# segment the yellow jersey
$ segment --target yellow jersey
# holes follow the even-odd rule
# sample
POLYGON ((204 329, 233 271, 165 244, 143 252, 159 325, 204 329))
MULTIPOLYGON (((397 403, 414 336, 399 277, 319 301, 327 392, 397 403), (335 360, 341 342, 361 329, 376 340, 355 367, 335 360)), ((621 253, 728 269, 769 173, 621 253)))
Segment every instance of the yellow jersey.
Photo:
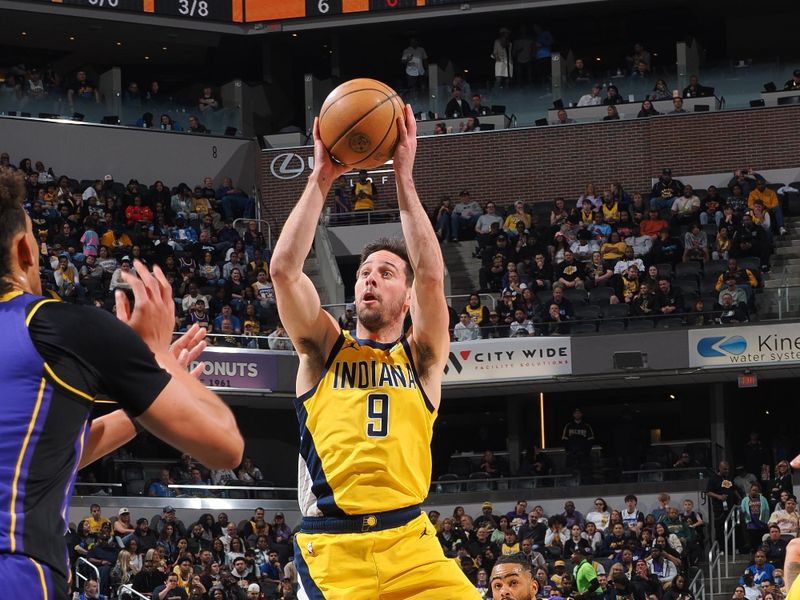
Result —
POLYGON ((374 190, 372 182, 361 183, 360 181, 356 181, 354 189, 355 204, 354 209, 355 211, 364 210, 372 210, 374 207, 373 194, 374 190), (364 196, 360 196, 363 192, 364 196))
POLYGON ((785 595, 785 600, 800 600, 800 577, 797 577, 793 582, 786 596, 785 595))
POLYGON ((343 331, 331 351, 320 379, 314 387, 295 400, 301 437, 298 484, 298 493, 302 515, 312 517, 357 515, 394 510, 421 504, 429 492, 432 465, 430 447, 433 426, 437 413, 421 387, 408 342, 404 336, 392 343, 381 343, 356 338, 354 332, 343 331))
POLYGON ((604 220, 608 221, 611 220, 619 220, 619 211, 618 204, 615 200, 612 205, 609 206, 604 203, 601 204, 601 209, 604 220))

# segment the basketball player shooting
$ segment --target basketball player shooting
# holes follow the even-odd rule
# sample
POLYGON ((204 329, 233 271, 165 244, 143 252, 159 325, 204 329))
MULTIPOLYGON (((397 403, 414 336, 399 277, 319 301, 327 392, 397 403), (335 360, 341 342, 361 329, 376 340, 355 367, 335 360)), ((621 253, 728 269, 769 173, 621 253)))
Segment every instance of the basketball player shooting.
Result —
POLYGON ((443 371, 449 350, 448 315, 443 287, 444 267, 439 244, 415 189, 412 174, 416 150, 416 125, 411 107, 407 106, 398 121, 399 139, 394 155, 394 168, 404 241, 381 239, 367 245, 362 252, 355 288, 357 327, 353 332, 341 332, 335 319, 322 308, 314 286, 301 269, 314 239, 314 227, 333 181, 350 168, 334 163, 320 139, 318 121, 314 125, 314 170, 275 247, 271 268, 280 317, 300 356, 296 387, 296 407, 300 428, 299 500, 304 517, 295 541, 295 561, 301 584, 300 598, 315 600, 399 600, 430 598, 461 600, 480 598, 454 561, 446 559, 427 515, 419 510, 430 486, 432 428, 440 402, 443 371), (414 325, 406 335, 402 326, 410 310, 414 325))

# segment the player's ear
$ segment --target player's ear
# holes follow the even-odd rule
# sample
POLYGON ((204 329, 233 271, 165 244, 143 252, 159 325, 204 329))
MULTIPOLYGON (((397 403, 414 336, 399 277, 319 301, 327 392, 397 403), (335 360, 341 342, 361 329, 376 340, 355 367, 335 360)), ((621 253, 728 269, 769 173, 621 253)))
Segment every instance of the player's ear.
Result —
POLYGON ((531 584, 530 589, 531 593, 531 597, 535 597, 538 593, 539 589, 539 585, 537 580, 533 577, 531 579, 531 584))
POLYGON ((14 237, 16 238, 13 244, 16 248, 16 260, 20 269, 24 271, 38 264, 38 248, 32 247, 25 232, 23 232, 14 237))

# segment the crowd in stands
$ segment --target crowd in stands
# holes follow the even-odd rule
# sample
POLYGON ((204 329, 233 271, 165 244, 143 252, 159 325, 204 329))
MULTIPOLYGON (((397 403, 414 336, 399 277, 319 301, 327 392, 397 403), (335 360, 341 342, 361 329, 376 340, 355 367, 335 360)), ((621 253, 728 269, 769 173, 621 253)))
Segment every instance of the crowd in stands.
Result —
MULTIPOLYGON (((86 119, 100 121, 109 112, 105 107, 105 98, 99 87, 97 80, 88 69, 79 69, 67 77, 50 66, 44 69, 19 64, 4 70, 0 75, 0 110, 27 116, 62 116, 82 120, 86 119)), ((178 98, 167 92, 156 79, 143 85, 136 81, 128 81, 121 95, 121 106, 126 113, 142 115, 135 122, 127 123, 132 126, 201 134, 212 133, 204 123, 214 119, 214 114, 223 108, 221 100, 211 85, 203 85, 197 98, 178 98), (180 113, 185 122, 179 122, 176 117, 180 113)))
POLYGON ((451 324, 457 341, 497 337, 560 334, 592 331, 600 318, 609 331, 626 325, 644 328, 744 323, 755 317, 757 292, 763 287, 762 274, 769 271, 776 238, 786 234, 781 194, 794 188, 769 184, 763 176, 748 169, 736 170, 726 188, 709 187, 700 191, 673 178, 667 167, 649 192, 628 193, 618 181, 601 190, 590 183, 578 199, 556 198, 552 204, 540 203, 529 205, 520 200, 505 208, 490 200, 481 206, 465 189, 454 202, 446 196, 430 216, 442 243, 474 238, 478 244, 473 255, 480 258, 479 288, 470 297, 468 304, 451 313, 451 324))
POLYGON ((41 247, 41 270, 43 285, 67 301, 88 304, 110 310, 114 308, 115 290, 130 291, 121 274, 135 272, 135 260, 150 268, 159 264, 173 289, 176 306, 176 330, 185 330, 196 322, 218 337, 209 337, 210 343, 223 346, 286 349, 290 348, 278 321, 274 290, 269 277, 270 248, 254 217, 255 200, 226 177, 216 186, 210 176, 192 186, 179 182, 174 188, 160 180, 148 185, 131 178, 126 184, 116 182, 110 173, 97 180, 78 181, 56 173, 41 162, 23 158, 14 164, 7 153, 0 154, 0 166, 20 171, 26 179, 27 193, 25 204, 41 247), (232 223, 241 217, 247 225, 242 234, 232 223))
POLYGON ((120 508, 112 519, 104 517, 100 505, 93 504, 89 515, 77 524, 71 524, 66 536, 66 543, 72 564, 88 579, 83 584, 74 581, 80 588, 74 595, 81 600, 104 598, 129 598, 121 588, 127 586, 153 600, 172 598, 200 600, 253 600, 270 599, 293 600, 297 598, 297 574, 291 561, 293 532, 286 523, 283 513, 278 512, 268 521, 263 508, 256 508, 251 518, 238 523, 230 522, 226 513, 201 515, 197 522, 185 523, 170 504, 150 518, 140 515, 133 516, 128 508, 120 508), (100 577, 87 565, 77 562, 81 557, 97 568, 100 577))
MULTIPOLYGON (((528 506, 528 500, 518 500, 508 512, 495 513, 492 502, 483 502, 480 515, 469 515, 458 505, 449 516, 432 509, 429 515, 446 556, 458 562, 465 574, 485 598, 491 598, 487 578, 496 560, 503 555, 522 553, 530 563, 539 585, 538 598, 571 598, 576 594, 573 567, 588 559, 603 589, 602 599, 663 600, 694 599, 688 585, 705 553, 711 524, 689 498, 674 502, 668 493, 661 493, 655 506, 643 511, 635 494, 626 495, 623 506, 611 506, 599 497, 582 513, 571 499, 565 502, 562 511, 547 515, 541 505, 528 506)), ((237 524, 229 521, 226 513, 201 515, 196 523, 184 523, 169 504, 149 520, 122 507, 114 520, 103 517, 101 506, 94 504, 89 515, 66 533, 68 548, 73 560, 83 557, 99 568, 100 580, 88 582, 84 587, 115 597, 121 585, 130 584, 136 591, 160 599, 165 589, 182 598, 238 600, 248 598, 296 598, 297 574, 292 562, 292 529, 279 511, 269 522, 263 508, 256 508, 251 517, 237 524)), ((764 535, 746 535, 751 562, 737 587, 750 600, 780 600, 784 597, 782 568, 787 541, 798 534, 796 501, 790 490, 769 490, 769 498, 761 496, 758 482, 741 502, 745 532, 751 532, 750 522, 762 521, 764 535)), ((726 482, 726 490, 737 490, 740 482, 709 480, 709 494, 726 482)))

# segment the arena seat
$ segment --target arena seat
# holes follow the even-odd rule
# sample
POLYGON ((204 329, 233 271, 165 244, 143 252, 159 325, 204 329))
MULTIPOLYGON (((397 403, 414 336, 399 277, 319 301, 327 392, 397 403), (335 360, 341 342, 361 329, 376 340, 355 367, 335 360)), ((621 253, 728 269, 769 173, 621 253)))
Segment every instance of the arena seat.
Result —
POLYGON ((580 335, 581 334, 588 334, 597 332, 597 324, 590 322, 580 322, 572 325, 570 330, 572 334, 580 335))
POLYGON ((126 494, 130 496, 140 496, 144 495, 145 487, 145 483, 146 483, 144 479, 130 479, 125 482, 125 486, 126 494))
POLYGON ((660 319, 656 321, 656 328, 661 329, 683 328, 683 320, 679 317, 667 317, 669 318, 660 319))
POLYGON ((654 324, 651 319, 641 318, 634 318, 628 320, 628 331, 645 331, 654 329, 654 324))
POLYGON ((629 315, 629 305, 625 303, 618 304, 609 304, 603 307, 603 315, 605 319, 615 319, 624 318, 629 315))
POLYGON ((446 482, 459 480, 459 476, 453 473, 447 473, 442 475, 437 479, 438 483, 437 487, 440 489, 441 493, 457 493, 461 491, 461 485, 458 483, 446 483, 446 482))
POLYGON ((615 291, 609 287, 600 287, 592 289, 589 293, 589 300, 590 304, 601 306, 608 304, 611 296, 615 291))
POLYGON ((625 330, 625 322, 618 320, 610 320, 601 322, 598 329, 600 333, 611 333, 620 332, 625 330))
POLYGON ((692 277, 696 278, 702 273, 702 265, 696 261, 690 261, 688 262, 682 262, 675 265, 675 272, 676 278, 687 278, 692 277))
POLYGON ((576 307, 574 312, 576 320, 591 320, 593 321, 600 320, 602 316, 602 311, 600 307, 596 305, 590 304, 576 307))
POLYGON ((475 482, 470 481, 467 485, 467 491, 490 491, 493 489, 492 482, 487 480, 491 479, 487 473, 483 472, 476 472, 469 475, 469 480, 475 480, 475 482), (487 481, 480 481, 485 480, 487 481))

